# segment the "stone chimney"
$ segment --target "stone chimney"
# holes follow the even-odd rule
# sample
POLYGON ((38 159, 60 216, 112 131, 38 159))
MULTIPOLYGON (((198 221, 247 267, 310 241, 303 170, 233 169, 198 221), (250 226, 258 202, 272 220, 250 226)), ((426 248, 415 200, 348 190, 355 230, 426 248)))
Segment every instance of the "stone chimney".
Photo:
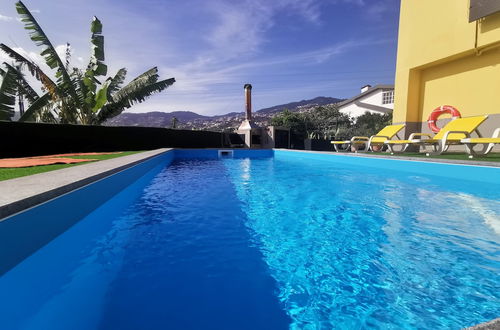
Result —
POLYGON ((368 84, 369 85, 366 85, 362 87, 361 88, 361 93, 364 93, 365 92, 372 87, 372 86, 368 84))
POLYGON ((252 85, 250 84, 245 84, 244 86, 245 96, 246 114, 245 119, 249 121, 253 120, 252 119, 252 115, 251 110, 252 112, 251 95, 252 85))
POLYGON ((245 104, 245 118, 240 125, 237 131, 237 133, 244 136, 245 146, 248 148, 260 148, 262 144, 261 141, 262 129, 255 124, 252 119, 252 103, 251 96, 252 84, 244 84, 245 104))
POLYGON ((252 121, 252 112, 251 95, 252 85, 250 84, 245 84, 244 86, 245 100, 245 118, 238 128, 238 131, 249 130, 259 127, 252 121))

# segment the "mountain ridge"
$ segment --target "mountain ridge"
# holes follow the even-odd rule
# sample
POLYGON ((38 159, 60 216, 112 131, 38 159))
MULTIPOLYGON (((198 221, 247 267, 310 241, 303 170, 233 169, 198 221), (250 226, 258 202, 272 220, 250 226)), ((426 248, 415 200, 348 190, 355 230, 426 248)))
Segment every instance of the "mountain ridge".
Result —
MULTIPOLYGON (((190 129, 219 130, 225 130, 237 127, 244 117, 244 112, 232 112, 221 115, 205 116, 192 111, 175 111, 169 112, 154 111, 143 113, 133 113, 125 112, 109 120, 104 124, 107 126, 130 126, 153 127, 171 127, 174 116, 177 120, 177 128, 190 129)), ((343 100, 338 98, 320 96, 312 99, 297 101, 260 109, 253 112, 253 118, 257 125, 263 126, 267 126, 271 118, 276 114, 286 109, 295 112, 301 112, 316 106, 338 103, 343 100)))

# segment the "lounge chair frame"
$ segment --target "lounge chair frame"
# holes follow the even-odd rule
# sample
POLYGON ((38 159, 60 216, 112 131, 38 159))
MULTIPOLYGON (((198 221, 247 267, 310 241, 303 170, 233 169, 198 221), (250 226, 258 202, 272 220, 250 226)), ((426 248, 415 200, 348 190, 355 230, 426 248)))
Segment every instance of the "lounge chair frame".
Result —
POLYGON ((397 124, 399 125, 389 125, 379 132, 380 134, 384 130, 389 127, 396 126, 394 127, 400 126, 398 130, 392 136, 380 135, 372 135, 371 137, 361 136, 353 136, 350 140, 342 141, 344 143, 334 143, 339 141, 333 141, 334 148, 336 152, 344 151, 351 146, 364 144, 366 146, 362 149, 358 150, 356 148, 355 152, 363 152, 374 151, 373 148, 374 145, 379 145, 383 147, 385 141, 381 142, 374 142, 374 139, 378 138, 382 138, 386 140, 390 140, 393 136, 400 138, 398 134, 404 127, 404 125, 397 124), (341 146, 346 146, 348 147, 342 150, 341 146))
MULTIPOLYGON (((346 145, 350 146, 358 144, 365 144, 365 148, 358 150, 354 151, 357 152, 364 152, 373 151, 372 149, 372 140, 375 138, 384 138, 388 140, 391 138, 389 136, 375 135, 368 138, 369 137, 356 136, 352 137, 351 140, 347 141, 343 144, 334 144, 334 147, 337 152, 341 151, 338 146, 346 145)), ((384 145, 383 143, 377 142, 379 143, 374 143, 373 145, 384 145)), ((398 134, 394 135, 398 138, 399 138, 398 134)))
MULTIPOLYGON (((468 135, 467 138, 461 140, 461 142, 465 145, 467 153, 468 153, 470 158, 474 157, 475 156, 480 156, 487 155, 493 148, 496 143, 495 142, 481 143, 471 143, 471 139, 468 135), (483 146, 483 150, 479 153, 477 152, 472 148, 478 144, 484 145, 483 146)), ((491 138, 495 139, 500 137, 500 128, 496 128, 491 138)))
MULTIPOLYGON (((447 131, 441 139, 432 141, 432 135, 427 133, 413 133, 409 136, 408 140, 412 142, 404 144, 402 150, 398 152, 394 150, 394 144, 386 144, 388 147, 391 154, 406 152, 407 149, 411 146, 418 146, 424 148, 428 146, 432 147, 432 151, 426 153, 427 156, 434 155, 439 155, 448 150, 450 145, 457 145, 461 144, 461 140, 449 139, 449 134, 463 134, 467 137, 471 137, 468 131, 447 131), (415 137, 428 137, 423 139, 415 139, 415 137)), ((477 129, 473 131, 480 137, 482 137, 479 131, 477 129)))
POLYGON ((485 121, 488 117, 487 115, 482 115, 480 116, 465 117, 459 119, 453 120, 444 127, 435 135, 424 133, 412 133, 407 140, 398 140, 386 141, 384 142, 388 147, 391 154, 397 153, 394 149, 394 145, 403 145, 401 152, 405 152, 411 146, 416 146, 425 148, 428 146, 432 147, 432 151, 426 153, 427 156, 434 155, 439 155, 448 150, 450 145, 457 145, 461 144, 464 138, 470 138, 471 133, 476 133, 480 140, 482 136, 478 130, 481 123, 485 121), (453 134, 459 134, 463 136, 450 136, 453 134))

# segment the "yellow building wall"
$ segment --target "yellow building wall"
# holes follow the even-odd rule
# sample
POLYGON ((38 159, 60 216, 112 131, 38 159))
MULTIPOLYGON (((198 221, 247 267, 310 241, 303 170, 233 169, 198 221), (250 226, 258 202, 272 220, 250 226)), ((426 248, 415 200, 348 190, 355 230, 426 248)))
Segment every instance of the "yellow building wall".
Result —
POLYGON ((401 6, 395 89, 395 108, 393 114, 393 122, 425 122, 430 112, 436 107, 446 104, 456 106, 463 116, 482 114, 500 114, 500 12, 475 22, 468 23, 469 7, 469 0, 401 0, 401 6))

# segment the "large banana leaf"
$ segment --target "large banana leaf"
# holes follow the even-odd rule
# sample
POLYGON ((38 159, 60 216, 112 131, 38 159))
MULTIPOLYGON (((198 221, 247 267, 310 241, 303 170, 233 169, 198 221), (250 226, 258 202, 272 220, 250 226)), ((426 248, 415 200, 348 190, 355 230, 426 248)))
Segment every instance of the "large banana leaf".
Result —
POLYGON ((129 83, 113 95, 113 102, 117 102, 123 99, 127 99, 130 95, 140 90, 149 84, 157 82, 159 77, 158 70, 155 66, 154 68, 150 69, 142 74, 135 78, 129 83))
POLYGON ((91 25, 91 30, 92 34, 91 39, 91 56, 89 64, 87 69, 93 72, 94 76, 103 76, 107 74, 107 67, 104 63, 105 58, 104 51, 104 37, 102 34, 102 24, 98 18, 94 16, 91 25))
POLYGON ((121 68, 116 74, 113 78, 108 78, 109 83, 107 91, 107 95, 109 100, 111 100, 114 93, 118 91, 121 87, 126 77, 127 72, 126 68, 121 68))
POLYGON ((39 96, 37 92, 31 87, 24 77, 22 73, 19 69, 12 66, 7 63, 3 63, 8 69, 12 69, 16 76, 17 87, 18 93, 22 95, 31 103, 33 103, 37 98, 38 100, 39 96))
POLYGON ((9 68, 2 76, 2 80, 0 86, 0 120, 11 120, 14 114, 15 100, 16 102, 15 95, 16 97, 17 88, 16 75, 13 69, 9 68))
POLYGON ((77 95, 70 77, 62 60, 61 60, 54 47, 43 30, 26 6, 20 1, 16 3, 16 9, 21 19, 29 33, 31 40, 35 42, 36 45, 44 48, 40 55, 44 58, 47 65, 53 69, 57 68, 56 76, 59 88, 63 90, 76 99, 77 95))
POLYGON ((168 79, 149 84, 138 90, 132 93, 128 96, 128 100, 131 105, 143 102, 147 98, 151 96, 152 94, 160 92, 167 88, 175 83, 175 78, 170 78, 168 79))
POLYGON ((107 102, 108 101, 107 94, 108 85, 106 83, 102 88, 98 90, 96 94, 94 99, 95 103, 92 109, 92 110, 94 113, 101 109, 107 102))
POLYGON ((43 108, 49 104, 51 100, 51 97, 49 93, 47 93, 35 100, 19 119, 20 122, 33 121, 35 121, 35 117, 39 112, 43 110, 43 108))
POLYGON ((18 63, 27 67, 30 72, 36 79, 40 81, 47 90, 51 94, 54 99, 57 98, 57 85, 34 63, 4 44, 0 44, 0 49, 12 58, 18 63))
MULTIPOLYGON (((118 92, 121 96, 117 101, 111 102, 103 106, 96 119, 96 124, 100 124, 113 117, 118 115, 126 109, 131 107, 134 103, 141 103, 153 94, 162 91, 175 83, 175 78, 170 78, 159 82, 149 83, 143 81, 141 88, 137 87, 127 95, 122 93, 123 89, 118 92)), ((124 87, 125 88, 131 84, 124 87)))
POLYGON ((145 80, 151 83, 158 81, 159 76, 157 67, 153 67, 135 78, 128 84, 131 84, 137 81, 143 81, 145 80))

